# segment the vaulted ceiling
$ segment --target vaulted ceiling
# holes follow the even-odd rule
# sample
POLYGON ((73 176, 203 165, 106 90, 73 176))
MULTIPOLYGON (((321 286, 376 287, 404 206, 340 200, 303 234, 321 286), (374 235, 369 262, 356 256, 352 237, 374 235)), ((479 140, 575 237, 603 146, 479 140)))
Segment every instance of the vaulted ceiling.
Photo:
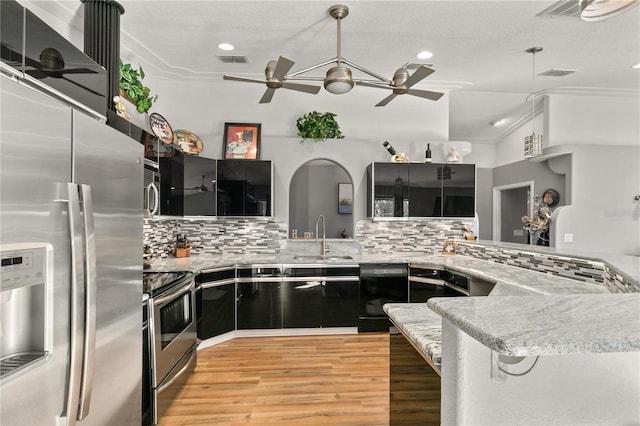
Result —
MULTIPOLYGON (((350 61, 390 79, 396 69, 407 63, 426 63, 436 71, 414 87, 420 89, 450 91, 450 138, 490 143, 497 141, 512 124, 531 109, 525 100, 532 89, 532 55, 525 52, 528 47, 540 46, 545 49, 536 56, 536 73, 556 69, 577 71, 564 77, 536 76, 536 92, 576 92, 640 97, 640 69, 630 68, 640 62, 640 7, 634 7, 617 16, 601 22, 585 22, 576 17, 547 17, 538 15, 557 2, 544 0, 522 1, 449 0, 435 1, 355 1, 344 2, 349 8, 349 15, 342 21, 342 55, 350 61), (415 54, 424 50, 432 51, 434 57, 424 60, 417 59, 415 54), (489 121, 508 118, 505 128, 491 127, 489 121)), ((268 61, 282 55, 295 61, 293 72, 336 57, 336 21, 326 13, 336 1, 187 1, 119 0, 126 12, 121 19, 121 55, 142 57, 158 75, 191 79, 207 84, 227 74, 264 79, 264 68, 268 61), (247 63, 223 63, 218 55, 246 56, 247 63), (216 46, 223 42, 234 44, 235 50, 227 53, 216 46)), ((70 13, 70 19, 78 20, 82 12, 80 1, 56 0, 70 13)), ((379 91, 381 100, 388 93, 379 89, 355 86, 354 91, 379 91)), ((256 98, 246 100, 257 103, 265 88, 255 83, 256 98)), ((325 75, 326 67, 308 75, 325 75)), ((401 104, 402 97, 393 101, 401 104)))

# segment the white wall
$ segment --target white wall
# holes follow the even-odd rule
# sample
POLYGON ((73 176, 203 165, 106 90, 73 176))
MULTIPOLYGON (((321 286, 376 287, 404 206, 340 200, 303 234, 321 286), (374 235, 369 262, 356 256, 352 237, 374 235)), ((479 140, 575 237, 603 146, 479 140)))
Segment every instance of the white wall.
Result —
MULTIPOLYGON (((640 423, 640 381, 640 352, 590 354, 573 354, 541 357, 532 371, 521 377, 508 376, 504 383, 494 383, 491 378, 491 350, 458 329, 443 318, 443 346, 442 359, 448 361, 442 364, 442 406, 441 425, 602 425, 606 424, 631 425, 640 423)), ((522 361, 523 366, 508 367, 514 372, 524 372, 536 357, 529 357, 522 361)))
POLYGON ((640 203, 633 198, 640 193, 640 146, 616 146, 576 145, 569 147, 572 154, 571 205, 557 209, 552 220, 552 234, 556 235, 556 247, 633 255, 640 256, 640 203), (572 234, 573 242, 564 242, 564 234, 572 234))
POLYGON ((638 146, 640 142, 640 103, 637 96, 602 96, 568 95, 551 94, 545 106, 548 110, 547 123, 545 123, 545 129, 548 146, 573 144, 580 145, 600 145, 604 143, 608 144, 638 146))

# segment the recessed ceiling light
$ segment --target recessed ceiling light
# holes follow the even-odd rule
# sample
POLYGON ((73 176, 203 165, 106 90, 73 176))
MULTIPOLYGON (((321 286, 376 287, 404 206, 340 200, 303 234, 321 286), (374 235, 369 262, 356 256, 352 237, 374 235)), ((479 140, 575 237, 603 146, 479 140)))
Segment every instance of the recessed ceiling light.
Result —
POLYGON ((234 46, 228 43, 220 43, 219 45, 218 43, 218 48, 222 50, 229 51, 234 50, 234 46))
POLYGON ((501 119, 499 120, 494 120, 489 123, 492 126, 497 127, 502 125, 505 124, 506 120, 505 119, 501 119))
POLYGON ((421 52, 417 54, 417 58, 420 59, 428 59, 432 57, 433 55, 434 54, 428 51, 421 51, 421 52))
POLYGON ((640 63, 637 64, 632 66, 631 68, 638 69, 640 69, 640 63))

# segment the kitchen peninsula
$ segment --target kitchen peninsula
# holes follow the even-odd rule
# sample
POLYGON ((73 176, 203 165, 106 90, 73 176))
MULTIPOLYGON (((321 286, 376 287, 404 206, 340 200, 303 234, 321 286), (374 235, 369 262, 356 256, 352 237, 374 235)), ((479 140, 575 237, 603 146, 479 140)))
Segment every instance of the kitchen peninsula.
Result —
MULTIPOLYGON (((639 419, 638 407, 640 367, 640 301, 637 258, 625 256, 610 256, 605 263, 600 256, 580 257, 546 248, 479 241, 472 243, 460 241, 458 255, 446 256, 435 253, 399 253, 351 252, 349 263, 399 262, 436 267, 476 277, 495 284, 488 297, 433 299, 428 303, 384 305, 388 315, 407 339, 432 366, 442 364, 442 424, 458 424, 468 422, 470 418, 487 424, 508 423, 525 419, 531 422, 566 423, 578 418, 583 422, 639 419), (425 319, 431 329, 441 330, 442 350, 439 342, 423 342, 425 319), (524 262, 518 267, 497 262, 503 261, 497 250, 506 257, 524 262), (578 417, 587 411, 583 406, 588 396, 588 405, 600 414, 578 417), (529 374, 512 378, 497 367, 518 375, 531 367, 536 364, 529 374), (614 389, 625 388, 624 395, 614 399, 614 389), (580 413, 567 404, 580 404, 580 413), (481 257, 490 252, 493 262, 481 257), (526 266, 544 269, 530 271, 526 266), (556 261, 555 269, 548 265, 556 261), (608 389, 606 394, 597 389, 608 389)), ((181 259, 159 259, 154 266, 155 270, 188 269, 197 272, 206 268, 249 263, 300 264, 291 253, 304 253, 303 244, 288 241, 280 253, 224 256, 199 255, 181 259)), ((338 257, 325 259, 324 263, 346 263, 338 257)), ((315 250, 316 243, 310 240, 305 246, 315 250)))
MULTIPOLYGON (((626 293, 607 294, 586 292, 553 276, 546 284, 533 276, 524 273, 507 278, 510 283, 500 280, 488 297, 452 298, 432 298, 425 304, 386 304, 385 311, 410 344, 430 364, 441 370, 441 424, 447 424, 604 424, 637 424, 640 420, 640 298, 637 284, 626 293), (443 317, 441 321, 434 317, 434 312, 443 317), (433 333, 440 325, 442 334, 433 333)), ((460 257, 447 261, 470 274, 479 272, 478 266, 460 257)), ((621 259, 617 261, 630 261, 630 274, 637 274, 637 258, 621 259)), ((488 275, 503 268, 497 268, 483 275, 488 275)))

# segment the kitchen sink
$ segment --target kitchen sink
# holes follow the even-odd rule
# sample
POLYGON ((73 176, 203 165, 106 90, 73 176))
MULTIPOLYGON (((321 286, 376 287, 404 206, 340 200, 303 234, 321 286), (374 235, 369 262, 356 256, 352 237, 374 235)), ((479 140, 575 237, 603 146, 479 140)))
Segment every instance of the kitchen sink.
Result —
POLYGON ((296 260, 326 260, 353 260, 353 257, 348 255, 297 255, 293 257, 296 260))

